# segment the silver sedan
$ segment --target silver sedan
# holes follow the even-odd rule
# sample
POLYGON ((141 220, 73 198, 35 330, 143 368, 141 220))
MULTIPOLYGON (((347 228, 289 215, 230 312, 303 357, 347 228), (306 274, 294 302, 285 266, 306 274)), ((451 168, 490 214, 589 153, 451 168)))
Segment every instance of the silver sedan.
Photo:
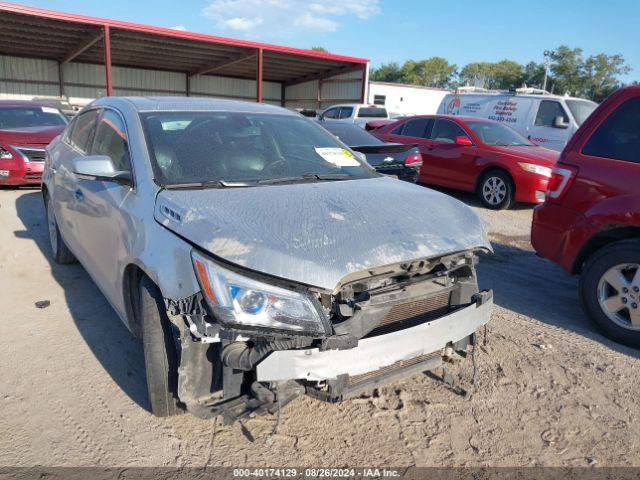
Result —
POLYGON ((184 409, 204 418, 222 414, 229 422, 252 412, 273 412, 303 392, 325 401, 338 401, 410 373, 435 367, 444 357, 464 353, 474 339, 474 332, 489 320, 493 293, 479 290, 475 274, 476 252, 492 250, 480 219, 471 209, 447 195, 378 174, 330 133, 298 114, 279 107, 234 101, 186 98, 100 98, 81 111, 48 149, 42 185, 52 248, 57 263, 81 262, 128 328, 143 339, 149 393, 153 414, 167 416, 184 409))

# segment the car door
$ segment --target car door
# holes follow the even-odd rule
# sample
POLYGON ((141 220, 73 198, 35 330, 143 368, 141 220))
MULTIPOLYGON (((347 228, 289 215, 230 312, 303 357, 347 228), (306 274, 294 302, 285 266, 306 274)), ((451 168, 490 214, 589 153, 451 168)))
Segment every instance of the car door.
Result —
POLYGON ((477 148, 470 137, 462 127, 452 120, 441 118, 437 118, 432 128, 430 138, 431 144, 423 155, 424 164, 428 166, 429 182, 449 187, 468 190, 473 189, 476 176, 475 162, 477 155, 477 148), (460 145, 456 143, 457 137, 463 137, 468 139, 472 145, 460 145))
POLYGON ((82 238, 77 229, 77 200, 76 196, 77 178, 73 171, 73 163, 74 159, 87 153, 93 137, 95 124, 98 116, 98 111, 93 109, 84 112, 75 117, 63 135, 62 140, 55 149, 51 151, 51 164, 53 188, 54 209, 57 223, 62 236, 70 249, 75 253, 80 252, 82 247, 80 243, 82 238))
POLYGON ((533 125, 529 127, 528 135, 528 139, 541 146, 558 151, 562 151, 566 144, 572 133, 568 114, 560 102, 556 100, 541 100, 539 104, 533 120, 533 125), (563 122, 563 126, 557 125, 556 118, 561 118, 563 122))
MULTIPOLYGON (((104 181, 93 179, 78 179, 76 197, 78 204, 78 233, 82 235, 83 263, 98 286, 116 309, 123 313, 125 306, 121 304, 120 279, 120 270, 124 260, 128 254, 127 235, 122 233, 135 230, 134 221, 131 215, 133 203, 136 199, 134 189, 129 185, 113 181, 104 181)), ((104 109, 98 120, 90 152, 91 155, 109 156, 116 170, 132 172, 132 167, 127 132, 124 120, 120 113, 111 109, 104 109)))

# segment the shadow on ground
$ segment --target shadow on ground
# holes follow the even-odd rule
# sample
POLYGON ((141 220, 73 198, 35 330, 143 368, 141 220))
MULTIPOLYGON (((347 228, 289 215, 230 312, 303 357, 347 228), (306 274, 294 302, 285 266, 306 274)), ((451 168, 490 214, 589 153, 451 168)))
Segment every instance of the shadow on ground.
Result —
MULTIPOLYGON (((131 399, 147 410, 150 406, 146 388, 146 381, 141 343, 130 334, 81 265, 58 265, 52 260, 41 195, 39 190, 19 196, 16 201, 17 212, 26 230, 15 232, 18 237, 33 239, 50 263, 53 276, 64 290, 69 311, 81 334, 96 357, 113 379, 131 399)), ((574 332, 634 358, 640 358, 640 352, 615 343, 602 336, 582 311, 577 292, 577 280, 550 262, 537 257, 531 248, 527 238, 494 235, 492 241, 495 251, 494 255, 484 255, 480 262, 479 279, 483 288, 493 288, 496 304, 547 324, 574 332)))
POLYGON ((147 394, 143 352, 141 342, 132 336, 85 270, 79 264, 59 265, 53 261, 41 193, 39 190, 17 196, 16 203, 17 214, 26 229, 15 232, 16 237, 33 239, 51 265, 51 271, 54 278, 64 290, 66 302, 70 313, 80 333, 95 356, 113 379, 130 398, 143 408, 150 411, 150 403, 147 394))

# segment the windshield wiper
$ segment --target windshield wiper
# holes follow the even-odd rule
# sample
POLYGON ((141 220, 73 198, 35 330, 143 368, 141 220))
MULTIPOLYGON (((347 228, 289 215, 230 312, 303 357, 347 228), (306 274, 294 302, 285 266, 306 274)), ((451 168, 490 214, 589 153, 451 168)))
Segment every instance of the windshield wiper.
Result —
POLYGON ((345 180, 351 178, 348 174, 316 174, 308 173, 300 176, 257 180, 256 183, 263 185, 269 185, 283 183, 291 183, 305 181, 314 181, 318 180, 327 181, 332 181, 345 180))
POLYGON ((226 186, 223 182, 215 180, 217 181, 195 182, 180 183, 170 184, 164 185, 164 188, 168 190, 191 189, 217 188, 225 187, 226 186))

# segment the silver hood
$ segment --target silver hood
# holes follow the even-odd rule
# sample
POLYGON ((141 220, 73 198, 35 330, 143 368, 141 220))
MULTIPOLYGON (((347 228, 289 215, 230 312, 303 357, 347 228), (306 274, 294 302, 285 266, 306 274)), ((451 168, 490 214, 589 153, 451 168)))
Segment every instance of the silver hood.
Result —
POLYGON ((477 248, 491 249, 482 222, 475 212, 456 199, 435 191, 387 177, 374 179, 234 188, 191 190, 163 190, 158 194, 154 215, 158 222, 212 254, 234 264, 274 276, 333 291, 345 276, 368 269, 477 248))

